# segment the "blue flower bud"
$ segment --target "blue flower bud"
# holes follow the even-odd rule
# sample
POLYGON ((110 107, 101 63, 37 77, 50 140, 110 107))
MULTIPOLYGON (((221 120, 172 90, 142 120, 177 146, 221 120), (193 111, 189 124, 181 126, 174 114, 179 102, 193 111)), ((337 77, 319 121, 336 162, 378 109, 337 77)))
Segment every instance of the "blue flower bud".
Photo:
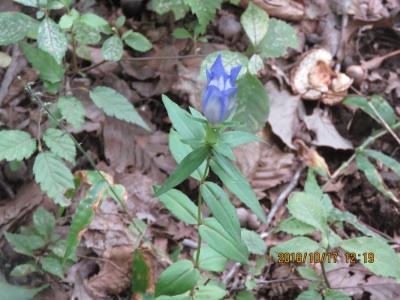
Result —
POLYGON ((207 86, 202 99, 202 111, 208 121, 212 124, 220 123, 226 120, 234 110, 236 106, 236 98, 237 90, 235 81, 241 69, 241 65, 232 68, 230 74, 226 74, 223 64, 221 55, 218 56, 211 69, 206 71, 207 77, 207 86))

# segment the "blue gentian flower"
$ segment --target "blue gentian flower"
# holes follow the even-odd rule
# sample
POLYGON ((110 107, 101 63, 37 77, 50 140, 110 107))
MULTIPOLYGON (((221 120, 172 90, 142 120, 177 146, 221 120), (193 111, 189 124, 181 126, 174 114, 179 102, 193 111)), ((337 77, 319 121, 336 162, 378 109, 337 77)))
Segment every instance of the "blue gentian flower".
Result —
POLYGON ((206 71, 207 77, 207 86, 202 99, 202 111, 204 115, 211 124, 221 123, 227 119, 234 110, 236 106, 236 100, 237 88, 235 82, 241 69, 241 64, 231 69, 230 75, 226 73, 222 61, 221 55, 218 56, 211 69, 206 71))

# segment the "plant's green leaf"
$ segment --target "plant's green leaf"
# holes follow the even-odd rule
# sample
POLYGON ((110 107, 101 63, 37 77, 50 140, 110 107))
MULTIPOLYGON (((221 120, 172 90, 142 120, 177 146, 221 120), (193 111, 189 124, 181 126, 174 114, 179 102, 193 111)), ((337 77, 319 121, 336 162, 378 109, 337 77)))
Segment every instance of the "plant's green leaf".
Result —
POLYGON ((130 30, 125 33, 124 34, 122 38, 127 45, 133 49, 140 52, 144 52, 149 51, 153 47, 151 42, 143 35, 140 33, 130 30))
MULTIPOLYGON (((184 294, 172 296, 160 296, 156 298, 155 299, 158 300, 192 300, 192 297, 188 294, 190 293, 186 293, 184 294)), ((154 298, 150 298, 150 300, 151 300, 154 298)))
POLYGON ((131 284, 132 288, 131 289, 132 293, 145 293, 149 287, 151 278, 149 267, 147 262, 144 256, 139 248, 134 250, 132 257, 132 271, 131 284))
MULTIPOLYGON (((199 261, 200 261, 199 265, 201 269, 209 271, 218 272, 222 272, 225 270, 225 266, 227 261, 227 258, 223 256, 208 246, 202 246, 201 248, 199 261)), ((192 257, 196 257, 197 251, 195 251, 192 257)))
POLYGON ((314 281, 321 281, 322 279, 320 275, 318 275, 314 269, 308 266, 300 266, 296 268, 301 277, 307 280, 314 281))
POLYGON ((60 260, 56 258, 48 256, 45 256, 40 259, 40 261, 41 265, 44 271, 48 272, 61 278, 62 280, 64 277, 64 272, 63 267, 60 260))
POLYGON ((72 2, 72 0, 59 0, 64 6, 65 7, 67 8, 71 6, 72 2))
POLYGON ((253 75, 257 75, 259 71, 260 71, 264 69, 264 63, 262 58, 257 54, 253 54, 250 59, 249 62, 248 67, 249 73, 253 75))
POLYGON ((316 291, 314 290, 307 290, 301 293, 301 294, 297 296, 295 300, 323 300, 322 296, 316 291))
POLYGON ((45 81, 52 83, 56 83, 62 81, 64 77, 64 70, 62 66, 58 64, 56 60, 48 53, 40 49, 31 47, 28 43, 23 43, 20 45, 27 59, 31 64, 40 74, 40 78, 45 81))
POLYGON ((364 149, 364 153, 370 157, 371 157, 381 162, 388 168, 392 169, 397 175, 398 176, 400 176, 400 163, 396 161, 396 160, 381 152, 374 150, 370 149, 366 149, 365 151, 364 149))
POLYGON ((28 158, 35 152, 36 148, 36 141, 31 137, 29 133, 23 131, 17 130, 0 130, 0 160, 14 161, 15 160, 20 161, 28 158))
POLYGON ((90 96, 94 103, 105 112, 106 115, 125 121, 136 124, 149 131, 151 130, 142 118, 135 109, 133 105, 124 96, 113 89, 108 87, 103 86, 99 86, 90 91, 90 96))
POLYGON ((241 233, 242 239, 247 247, 250 253, 251 253, 259 255, 264 255, 267 249, 266 250, 266 245, 265 243, 257 233, 253 231, 245 229, 241 229, 241 233))
POLYGON ((69 123, 76 129, 80 129, 84 122, 85 114, 85 109, 83 105, 77 98, 69 96, 62 96, 64 97, 60 97, 57 103, 57 107, 60 111, 61 114, 67 121, 69 123))
POLYGON ((64 6, 63 1, 51 0, 52 1, 46 0, 15 0, 13 1, 29 7, 37 7, 47 9, 60 9, 64 6))
POLYGON ((184 110, 171 100, 165 95, 162 95, 162 100, 174 128, 184 140, 200 140, 204 139, 205 134, 205 130, 203 124, 195 120, 194 117, 184 110))
POLYGON ((324 208, 321 202, 317 200, 311 196, 303 192, 293 192, 290 197, 287 206, 289 211, 293 217, 302 222, 312 226, 316 228, 327 238, 328 234, 327 219, 324 208))
POLYGON ((304 190, 308 195, 312 196, 315 200, 316 201, 321 202, 325 212, 325 216, 329 217, 334 208, 331 200, 329 196, 329 195, 323 193, 317 182, 313 168, 309 168, 308 171, 307 178, 305 183, 304 190))
POLYGON ((269 16, 263 9, 256 5, 250 2, 247 8, 240 18, 240 21, 246 33, 249 38, 251 43, 255 46, 259 44, 263 39, 267 33, 269 20, 269 16))
POLYGON ((318 243, 311 239, 306 237, 296 237, 292 239, 291 239, 280 244, 272 248, 271 247, 270 253, 272 257, 276 260, 278 260, 278 253, 303 253, 308 252, 306 253, 318 251, 317 250, 321 247, 318 243))
POLYGON ((76 22, 75 21, 73 29, 76 41, 81 45, 95 45, 99 43, 101 39, 100 30, 96 27, 91 26, 84 22, 80 20, 76 22))
POLYGON ((67 30, 71 28, 74 22, 74 18, 73 16, 68 14, 64 14, 60 19, 58 24, 61 29, 63 30, 67 30))
POLYGON ((209 153, 209 146, 203 146, 197 149, 196 149, 185 157, 180 163, 175 170, 165 182, 161 188, 157 190, 155 194, 157 197, 179 184, 191 175, 206 159, 209 153))
POLYGON ((269 22, 268 30, 266 36, 261 42, 259 46, 261 52, 260 55, 264 58, 277 57, 285 55, 288 47, 297 48, 298 44, 296 32, 294 28, 287 23, 283 21, 277 19, 271 18, 269 22))
POLYGON ((47 17, 39 24, 38 35, 38 44, 39 48, 46 52, 50 54, 55 58, 56 62, 60 64, 68 48, 68 44, 67 39, 64 32, 60 28, 51 18, 47 17))
POLYGON ((200 186, 200 190, 204 200, 207 204, 211 211, 213 215, 226 231, 231 235, 234 240, 240 241, 241 237, 240 224, 235 208, 229 200, 229 199, 225 192, 216 184, 212 182, 206 182, 200 186))
MULTIPOLYGON (((177 163, 180 163, 187 155, 193 151, 193 149, 188 145, 182 142, 181 138, 177 132, 171 128, 169 136, 169 147, 172 154, 177 163)), ((196 180, 200 181, 202 176, 205 174, 206 170, 206 162, 204 162, 190 175, 196 180)))
POLYGON ((35 212, 33 215, 33 223, 37 232, 48 241, 49 241, 53 233, 56 221, 55 222, 55 218, 52 213, 48 212, 48 211, 41 207, 39 207, 35 212))
POLYGON ((225 131, 227 132, 223 132, 221 136, 221 140, 226 143, 231 147, 234 148, 240 145, 245 144, 256 141, 260 142, 264 142, 264 140, 253 134, 249 133, 245 131, 225 131))
POLYGON ((85 23, 90 26, 94 28, 100 28, 109 26, 108 22, 103 18, 93 13, 87 13, 80 16, 79 21, 85 23))
POLYGON ((353 252, 360 256, 360 262, 367 268, 377 275, 382 276, 390 277, 394 277, 395 279, 400 280, 400 258, 396 252, 386 243, 379 239, 372 237, 360 237, 356 238, 342 241, 340 247, 349 252, 353 252), (374 263, 364 262, 363 255, 365 253, 374 253, 374 263))
POLYGON ((176 189, 171 189, 158 197, 160 200, 169 211, 180 220, 181 220, 191 225, 197 224, 197 212, 198 208, 185 194, 180 191, 176 189))
POLYGON ((236 161, 236 157, 231 148, 228 144, 224 142, 220 139, 218 139, 217 143, 212 146, 212 149, 216 152, 224 156, 230 160, 236 161))
POLYGON ((245 204, 254 212, 261 221, 266 222, 265 214, 263 209, 259 203, 255 194, 250 185, 247 181, 240 173, 234 165, 228 160, 223 156, 217 153, 214 153, 213 158, 210 163, 210 166, 214 173, 219 177, 229 190, 233 193, 245 204))
POLYGON ((400 202, 399 201, 395 195, 389 190, 386 187, 381 176, 373 164, 361 153, 357 153, 356 158, 357 167, 363 172, 365 176, 372 185, 380 192, 387 197, 391 199, 396 202, 400 202))
POLYGON ((247 69, 249 61, 247 57, 240 53, 226 50, 215 52, 208 55, 203 61, 201 65, 200 74, 199 73, 200 80, 206 80, 206 70, 210 69, 213 64, 218 56, 221 55, 224 68, 227 73, 230 73, 232 68, 236 67, 240 64, 242 67, 238 77, 239 78, 247 73, 247 69))
MULTIPOLYGON (((61 259, 64 257, 66 251, 67 245, 67 241, 65 240, 58 240, 57 242, 51 245, 50 245, 48 249, 57 257, 61 259)), ((71 255, 69 258, 71 259, 75 259, 75 257, 71 255)))
POLYGON ((356 107, 363 111, 379 123, 381 123, 379 119, 373 109, 374 108, 385 122, 390 126, 394 125, 396 122, 396 117, 395 113, 393 109, 383 97, 375 95, 371 97, 371 101, 368 101, 365 97, 359 96, 349 96, 344 99, 343 104, 356 107))
POLYGON ((298 220, 292 217, 288 218, 288 219, 281 221, 277 229, 278 231, 282 231, 293 235, 304 235, 312 233, 312 232, 316 231, 316 228, 312 226, 298 220))
POLYGON ((39 287, 35 288, 28 288, 23 286, 13 285, 9 284, 2 273, 0 273, 0 291, 2 298, 9 300, 29 300, 31 299, 37 294, 48 287, 48 285, 43 285, 39 287))
POLYGON ((118 29, 123 28, 121 27, 125 24, 126 18, 123 14, 122 16, 119 16, 116 21, 115 23, 115 27, 118 29))
POLYGON ((42 152, 36 157, 35 162, 33 168, 33 172, 35 177, 35 181, 40 184, 41 189, 46 192, 48 196, 61 206, 68 206, 69 204, 68 200, 62 195, 69 189, 74 188, 73 176, 71 172, 59 158, 55 155, 49 152, 42 152))
POLYGON ((227 293, 227 291, 216 285, 210 284, 206 285, 201 285, 195 293, 194 298, 196 300, 219 300, 223 298, 227 293))
POLYGON ((155 296, 165 295, 172 296, 181 294, 189 290, 194 287, 200 277, 200 274, 198 270, 194 268, 193 264, 188 260, 182 260, 173 264, 161 273, 157 281, 155 291, 155 296))
POLYGON ((101 51, 103 56, 105 60, 112 61, 118 61, 122 58, 123 52, 123 44, 121 39, 116 35, 109 37, 108 39, 104 41, 101 51))
POLYGON ((76 150, 74 142, 71 138, 67 133, 57 129, 50 128, 46 130, 44 136, 43 134, 43 139, 50 151, 60 157, 74 164, 75 162, 76 150))
POLYGON ((0 46, 12 44, 16 43, 23 39, 28 33, 35 24, 36 26, 36 21, 30 17, 24 14, 17 12, 0 12, 0 29, 1 27, 0 36, 0 46))
POLYGON ((25 6, 32 7, 39 7, 38 4, 39 6, 39 1, 37 0, 13 0, 13 1, 23 5, 25 6))
POLYGON ((264 127, 268 117, 269 111, 269 101, 267 93, 261 82, 254 76, 250 74, 246 74, 237 81, 237 97, 238 105, 235 113, 231 121, 237 122, 241 125, 235 127, 242 130, 254 133, 264 127))
POLYGON ((184 0, 150 0, 149 4, 148 5, 148 9, 154 11, 158 14, 164 14, 168 12, 173 12, 174 16, 175 16, 175 20, 179 20, 183 18, 189 10, 189 7, 185 4, 184 0))
POLYGON ((325 289, 324 292, 324 300, 350 300, 353 299, 349 296, 340 291, 336 290, 329 289, 325 289))
POLYGON ((16 234, 5 232, 5 237, 13 249, 15 251, 22 254, 29 256, 33 256, 33 251, 42 248, 46 245, 46 242, 41 236, 33 234, 29 235, 21 234, 16 234))
POLYGON ((247 290, 242 290, 244 291, 239 292, 235 298, 235 300, 256 300, 256 299, 252 293, 253 292, 251 292, 247 290))
POLYGON ((189 31, 182 27, 178 27, 173 31, 172 36, 177 39, 191 39, 192 37, 191 33, 189 31))
POLYGON ((10 273, 10 275, 15 277, 24 276, 31 274, 31 273, 39 271, 39 270, 33 261, 29 263, 27 263, 16 266, 10 273))
POLYGON ((232 260, 242 263, 248 263, 248 251, 245 244, 242 241, 238 241, 232 238, 231 236, 217 220, 213 218, 207 218, 199 228, 199 232, 201 237, 207 242, 209 246, 220 254, 232 260))
POLYGON ((210 21, 214 19, 217 9, 221 8, 222 0, 204 0, 200 1, 196 0, 184 0, 185 4, 189 6, 193 14, 197 16, 200 25, 203 29, 203 32, 200 33, 205 32, 206 28, 210 21))

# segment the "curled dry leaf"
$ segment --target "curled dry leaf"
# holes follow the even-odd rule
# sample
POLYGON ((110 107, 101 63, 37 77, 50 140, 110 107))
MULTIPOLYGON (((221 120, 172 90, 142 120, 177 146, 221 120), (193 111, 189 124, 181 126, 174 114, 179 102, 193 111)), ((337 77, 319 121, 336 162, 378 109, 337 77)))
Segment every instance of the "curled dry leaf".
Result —
POLYGON ((322 175, 326 175, 330 176, 330 173, 329 168, 325 160, 322 156, 320 156, 316 150, 309 147, 301 140, 299 139, 294 140, 294 144, 298 146, 298 153, 299 155, 307 166, 313 169, 322 175))
MULTIPOLYGON (((294 21, 299 21, 303 20, 305 13, 305 9, 303 4, 298 1, 290 0, 254 0, 253 3, 265 10, 270 16, 285 20, 294 21)), ((241 2, 242 6, 247 6, 250 0, 242 0, 241 2)))
POLYGON ((328 105, 334 105, 342 101, 343 97, 347 95, 347 89, 352 85, 353 80, 344 73, 336 72, 331 68, 332 60, 332 56, 330 52, 322 48, 321 48, 308 51, 302 56, 291 72, 291 82, 292 88, 295 92, 300 94, 303 99, 312 100, 322 100, 322 102, 328 105))

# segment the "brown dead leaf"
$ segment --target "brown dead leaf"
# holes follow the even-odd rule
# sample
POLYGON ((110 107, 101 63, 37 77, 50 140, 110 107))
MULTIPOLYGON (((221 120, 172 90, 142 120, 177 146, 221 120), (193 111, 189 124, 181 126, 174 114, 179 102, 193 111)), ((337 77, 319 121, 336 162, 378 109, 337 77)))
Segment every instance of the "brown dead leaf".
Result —
MULTIPOLYGON (((257 5, 264 9, 270 16, 279 18, 285 20, 296 21, 300 21, 304 18, 305 10, 303 4, 293 0, 254 0, 253 2, 257 5)), ((247 6, 250 0, 242 0, 241 2, 242 6, 247 6)))
POLYGON ((302 140, 298 139, 297 138, 294 142, 298 147, 298 151, 299 155, 307 166, 325 175, 329 175, 330 177, 330 173, 329 168, 324 158, 320 156, 316 150, 308 147, 302 140))
POLYGON ((327 114, 327 111, 323 111, 321 108, 316 107, 311 115, 303 117, 307 128, 315 133, 315 139, 313 140, 313 144, 319 146, 323 146, 330 147, 335 149, 348 150, 353 149, 353 146, 351 142, 340 135, 327 114))
POLYGON ((106 261, 101 263, 100 272, 96 275, 85 281, 85 285, 90 294, 96 299, 111 299, 110 295, 117 295, 130 286, 131 263, 133 247, 129 245, 130 246, 120 246, 111 248, 104 253, 104 260, 106 261))
POLYGON ((299 128, 300 121, 298 115, 298 108, 302 105, 299 95, 292 95, 286 89, 279 90, 278 86, 270 80, 265 86, 269 96, 270 102, 270 112, 268 117, 268 121, 274 133, 290 148, 295 149, 295 148, 292 142, 294 136, 299 128))

